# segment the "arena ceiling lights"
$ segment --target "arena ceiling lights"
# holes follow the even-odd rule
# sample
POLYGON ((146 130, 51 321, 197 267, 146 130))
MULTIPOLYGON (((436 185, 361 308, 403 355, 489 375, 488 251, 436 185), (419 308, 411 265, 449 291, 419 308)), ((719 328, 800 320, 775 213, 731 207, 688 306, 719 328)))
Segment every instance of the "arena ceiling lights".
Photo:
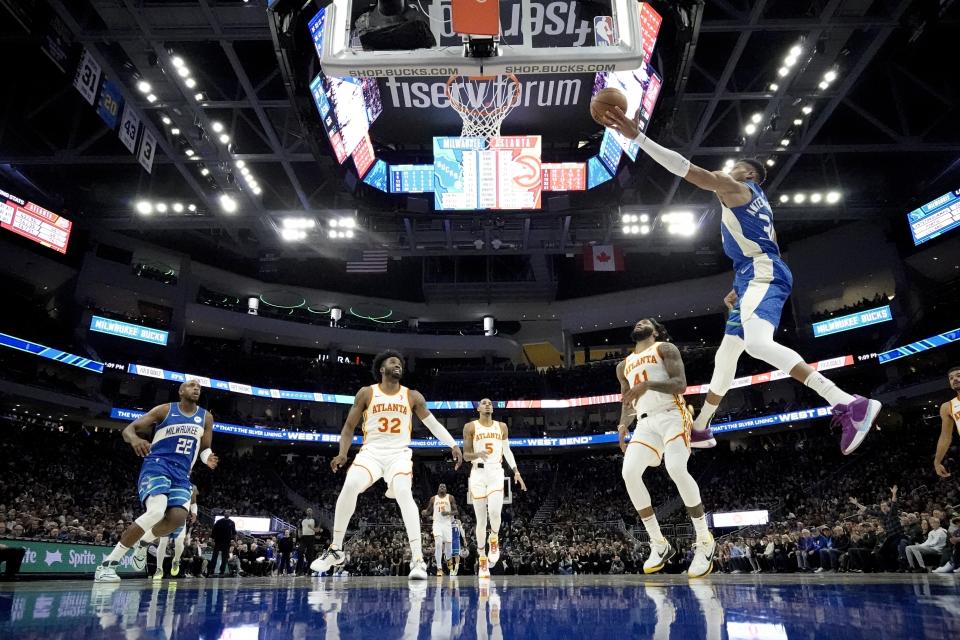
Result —
POLYGON ((192 214, 197 213, 198 209, 195 203, 185 203, 181 201, 174 201, 170 202, 162 201, 153 201, 146 199, 139 199, 134 204, 134 210, 142 216, 149 216, 154 213, 165 214, 169 212, 176 214, 180 214, 187 212, 192 214))
POLYGON ((306 239, 309 231, 313 230, 317 226, 315 218, 303 217, 284 217, 281 221, 281 226, 279 232, 282 239, 289 242, 301 241, 306 239))
POLYGON ((831 190, 826 192, 816 191, 808 193, 804 192, 788 193, 781 193, 778 198, 780 204, 793 204, 800 205, 807 204, 818 205, 822 204, 835 205, 839 203, 842 199, 842 192, 835 190, 831 190))
POLYGON ((676 235, 686 237, 691 237, 697 232, 697 226, 695 214, 691 211, 672 211, 660 215, 660 222, 666 227, 667 231, 670 235, 676 235))

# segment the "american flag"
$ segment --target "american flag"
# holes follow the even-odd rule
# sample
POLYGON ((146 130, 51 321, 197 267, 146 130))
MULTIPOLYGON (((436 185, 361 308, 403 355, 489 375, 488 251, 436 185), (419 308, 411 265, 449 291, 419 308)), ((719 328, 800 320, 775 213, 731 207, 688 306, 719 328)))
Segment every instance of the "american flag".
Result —
POLYGON ((358 261, 346 261, 346 273, 386 273, 389 254, 387 250, 371 250, 362 252, 362 259, 358 261))

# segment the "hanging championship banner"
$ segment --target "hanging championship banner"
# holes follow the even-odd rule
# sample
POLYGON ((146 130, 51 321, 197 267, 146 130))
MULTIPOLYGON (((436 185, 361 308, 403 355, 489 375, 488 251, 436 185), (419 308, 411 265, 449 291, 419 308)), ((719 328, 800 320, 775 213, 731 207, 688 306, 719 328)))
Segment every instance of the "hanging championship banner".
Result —
POLYGON ((141 141, 139 154, 138 158, 139 162, 148 173, 152 173, 152 169, 156 148, 156 139, 152 133, 145 128, 141 141))
POLYGON ((97 113, 106 124, 110 130, 116 129, 124 102, 123 97, 117 85, 110 80, 105 78, 101 87, 99 99, 96 109, 97 113))

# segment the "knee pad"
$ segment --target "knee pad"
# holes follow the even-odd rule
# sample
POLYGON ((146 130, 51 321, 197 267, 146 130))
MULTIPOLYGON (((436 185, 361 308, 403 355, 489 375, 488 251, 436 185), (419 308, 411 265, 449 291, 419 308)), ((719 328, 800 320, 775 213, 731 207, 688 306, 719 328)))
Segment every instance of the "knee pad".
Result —
POLYGON ((167 495, 155 495, 147 498, 145 502, 146 511, 133 521, 146 532, 150 532, 153 527, 163 519, 166 511, 167 499, 167 495))

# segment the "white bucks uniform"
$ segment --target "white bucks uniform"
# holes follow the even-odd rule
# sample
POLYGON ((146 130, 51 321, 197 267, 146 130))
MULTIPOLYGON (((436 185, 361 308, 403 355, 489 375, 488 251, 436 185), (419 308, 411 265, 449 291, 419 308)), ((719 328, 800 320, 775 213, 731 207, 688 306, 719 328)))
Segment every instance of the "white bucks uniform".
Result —
POLYGON ((453 514, 450 493, 442 497, 438 495, 434 496, 433 519, 433 536, 444 543, 452 543, 453 514))
MULTIPOLYGON (((654 451, 658 457, 662 458, 666 444, 680 437, 688 447, 691 425, 682 396, 648 390, 633 404, 636 412, 637 424, 631 437, 630 446, 644 446, 654 451)), ((669 376, 657 350, 660 343, 656 343, 642 352, 630 355, 625 359, 624 374, 631 388, 647 381, 660 382, 668 380, 669 376)))
POLYGON ((389 487, 396 475, 412 475, 412 451, 410 447, 412 428, 412 411, 408 388, 401 386, 396 394, 390 395, 381 390, 380 385, 371 385, 372 397, 362 419, 363 444, 352 465, 369 473, 371 485, 382 477, 389 487))
POLYGON ((502 465, 503 456, 504 432, 501 423, 495 421, 490 426, 484 426, 478 421, 474 421, 473 450, 477 452, 483 452, 487 454, 486 460, 476 459, 472 461, 472 468, 469 478, 468 486, 473 501, 485 499, 492 493, 503 491, 504 483, 504 473, 502 465))

